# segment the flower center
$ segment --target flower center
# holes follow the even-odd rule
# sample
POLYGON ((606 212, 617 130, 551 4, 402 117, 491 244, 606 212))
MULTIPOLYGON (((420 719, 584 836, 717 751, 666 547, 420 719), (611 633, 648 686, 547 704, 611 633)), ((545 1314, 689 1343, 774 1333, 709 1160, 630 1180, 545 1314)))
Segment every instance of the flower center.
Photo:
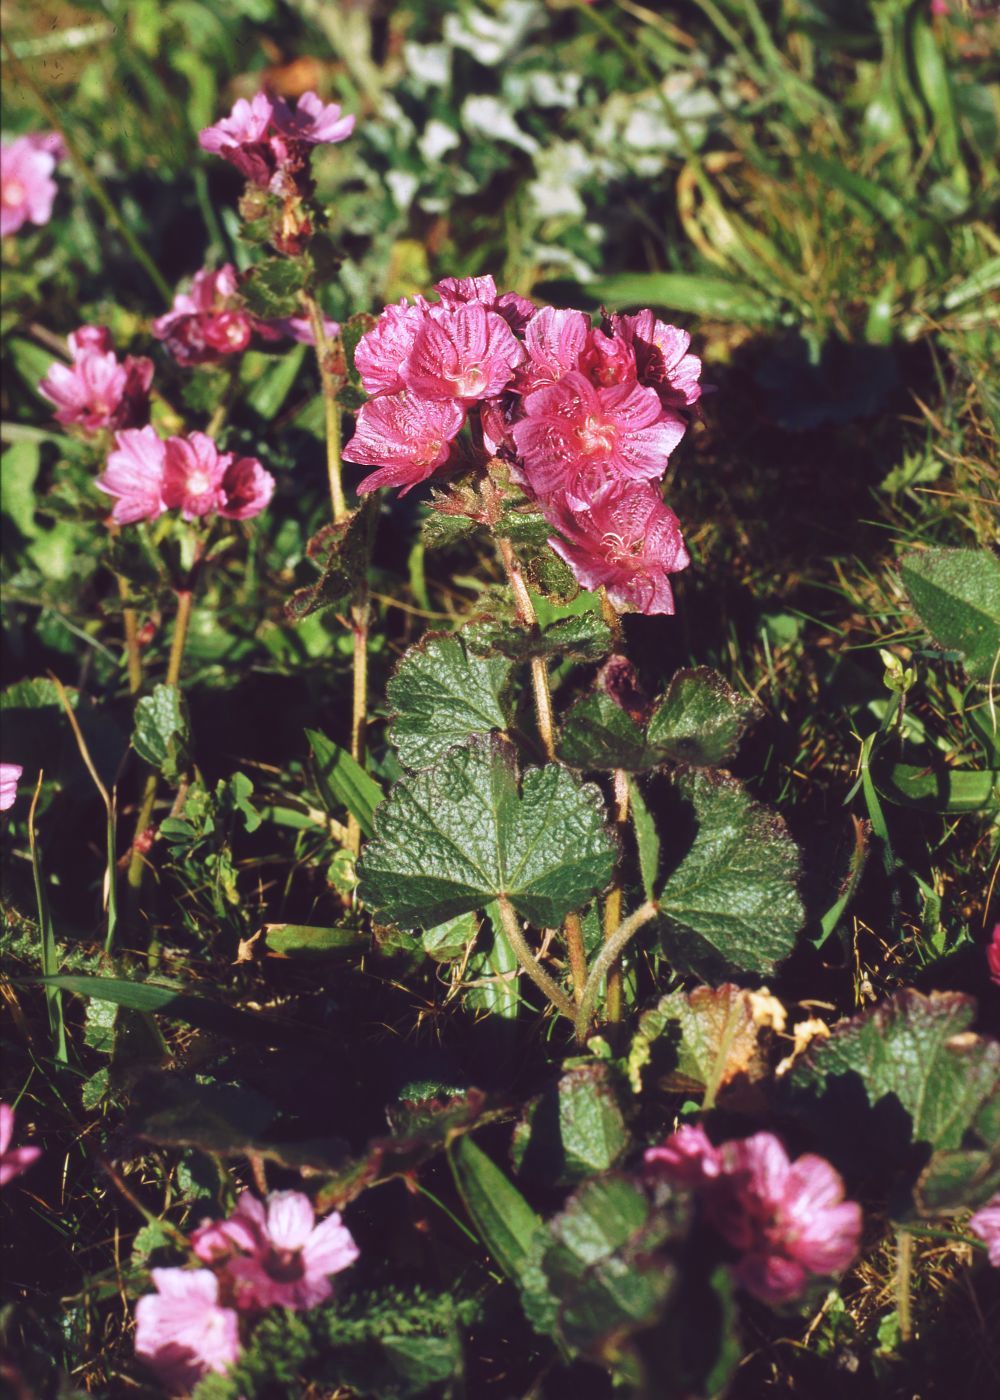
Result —
POLYGON ((269 1277, 278 1282, 294 1282, 304 1277, 304 1268, 301 1250, 272 1248, 264 1263, 265 1270, 269 1277))
POLYGON ((16 180, 9 180, 3 185, 2 194, 2 204, 12 207, 20 206, 26 200, 26 190, 23 184, 16 180))
POLYGON ((195 471, 188 476, 187 485, 188 493, 192 495, 200 495, 204 494, 210 490, 212 485, 210 478, 204 471, 195 471))
POLYGON ((481 366, 477 365, 466 366, 457 376, 448 376, 450 382, 454 385, 456 396, 465 398, 473 397, 481 391, 486 384, 486 376, 481 366))
POLYGON ((608 454, 613 450, 615 439, 615 430, 614 425, 594 416, 588 416, 582 426, 578 428, 576 434, 581 450, 587 455, 608 454))
POLYGON ((615 533, 610 532, 604 534, 601 539, 601 545, 609 561, 616 564, 633 563, 642 556, 644 547, 644 539, 640 537, 630 541, 615 533))

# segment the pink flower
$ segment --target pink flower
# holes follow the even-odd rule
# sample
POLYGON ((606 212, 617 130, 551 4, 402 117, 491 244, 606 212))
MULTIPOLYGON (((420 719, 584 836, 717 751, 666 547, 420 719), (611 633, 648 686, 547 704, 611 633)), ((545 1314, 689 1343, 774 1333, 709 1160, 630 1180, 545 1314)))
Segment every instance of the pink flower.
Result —
POLYGON ((700 399, 702 391, 699 382, 702 360, 687 353, 690 342, 689 334, 656 318, 651 310, 644 310, 634 315, 611 315, 610 326, 614 333, 631 345, 634 351, 639 381, 656 389, 666 409, 690 407, 700 399))
POLYGON ((536 312, 535 306, 527 299, 511 292, 498 294, 493 276, 487 275, 468 278, 447 278, 436 284, 434 289, 440 296, 441 304, 450 309, 475 302, 501 315, 515 333, 520 334, 536 312))
POLYGON ((478 301, 452 308, 433 306, 420 322, 401 375, 407 387, 421 397, 436 400, 450 398, 470 402, 496 396, 507 385, 523 356, 523 349, 501 316, 484 308, 478 301))
POLYGON ((564 375, 578 367, 590 330, 590 322, 583 312, 577 310, 546 307, 538 311, 527 324, 524 331, 527 359, 518 377, 518 388, 524 393, 558 382, 564 375))
POLYGON ((646 1153, 646 1161, 657 1174, 695 1188, 713 1227, 741 1255, 732 1270, 739 1283, 757 1298, 774 1305, 797 1299, 805 1290, 812 1275, 824 1276, 844 1271, 856 1255, 863 1220, 858 1203, 844 1200, 843 1180, 826 1159, 807 1153, 790 1163, 782 1143, 771 1133, 762 1133, 713 1148, 699 1128, 681 1143, 678 1132, 661 1148, 646 1153))
POLYGON ((153 364, 149 358, 127 356, 122 364, 115 356, 108 331, 104 327, 84 326, 68 337, 73 360, 70 366, 55 361, 39 385, 39 392, 57 406, 55 420, 66 425, 75 424, 90 432, 139 426, 148 416, 148 394, 153 375, 153 364))
MULTIPOLYGON (((315 338, 309 317, 299 316, 266 320, 254 318, 254 327, 265 339, 288 338, 311 346, 315 346, 315 338)), ((329 317, 323 316, 323 328, 327 339, 333 339, 340 335, 341 325, 329 317)))
POLYGON ((179 508, 187 521, 218 511, 227 501, 222 483, 228 466, 232 461, 232 454, 220 454, 214 441, 204 433, 194 432, 186 437, 170 437, 166 444, 163 479, 163 500, 168 508, 179 508))
POLYGON ((259 515, 268 505, 273 495, 275 487, 274 477, 264 469, 258 460, 251 458, 235 458, 233 454, 226 454, 227 465, 221 483, 224 500, 218 511, 224 518, 243 520, 259 515))
POLYGON ((276 162, 267 138, 274 111, 272 101, 265 92, 259 92, 249 102, 241 98, 236 101, 229 116, 199 133, 199 144, 205 151, 216 154, 237 168, 245 177, 263 188, 267 188, 275 172, 276 162))
POLYGON ((254 320, 244 307, 239 296, 237 271, 232 264, 225 264, 216 271, 204 269, 195 274, 190 293, 176 293, 171 311, 153 322, 153 335, 164 341, 179 364, 187 366, 215 361, 248 348, 254 329, 254 320))
POLYGON ((283 99, 275 99, 273 106, 273 126, 282 136, 309 144, 330 144, 342 141, 351 135, 355 124, 355 116, 342 116, 339 104, 323 104, 316 92, 307 92, 298 99, 296 110, 292 110, 283 99))
POLYGON ((542 506, 547 520, 560 532, 548 540, 550 545, 570 567, 581 586, 592 591, 604 585, 611 600, 621 609, 649 614, 673 614, 674 602, 668 575, 684 569, 690 562, 677 517, 663 502, 655 487, 642 483, 619 493, 607 493, 595 499, 589 511, 573 509, 564 496, 542 506))
POLYGON ((972 1233, 987 1244, 989 1261, 992 1266, 1000 1268, 1000 1193, 993 1196, 987 1204, 970 1218, 969 1227, 972 1233))
POLYGON ((247 1191, 240 1197, 235 1212, 227 1221, 207 1223, 192 1235, 192 1245, 199 1259, 222 1267, 232 1282, 238 1307, 251 1309, 279 1306, 301 1311, 325 1302, 332 1294, 331 1276, 352 1265, 360 1252, 337 1212, 317 1224, 308 1197, 295 1191, 271 1192, 265 1204, 247 1191))
MULTIPOLYGON (((28 1169, 41 1154, 41 1149, 34 1146, 27 1146, 15 1149, 10 1148, 14 1127, 14 1111, 9 1105, 0 1103, 0 1187, 4 1186, 10 1181, 28 1169)), ((15 768, 14 785, 22 770, 14 765, 0 765, 0 772, 5 774, 0 779, 0 783, 6 783, 5 772, 15 768)), ((6 802, 4 806, 9 806, 11 802, 6 802)))
POLYGON ((23 772, 22 765, 0 763, 0 811, 6 811, 14 804, 17 794, 17 786, 23 772))
POLYGON ((721 1159, 719 1151, 711 1142, 701 1126, 683 1125, 662 1145, 648 1149, 643 1156, 647 1174, 653 1177, 660 1176, 686 1185, 699 1186, 705 1181, 717 1177, 721 1169, 721 1159))
POLYGON ((283 194, 295 188, 295 175, 307 163, 309 146, 339 142, 351 135, 355 121, 353 116, 342 117, 338 104, 323 104, 313 91, 300 96, 295 111, 282 99, 260 92, 249 102, 239 98, 229 116, 200 132, 199 143, 204 150, 217 154, 238 169, 246 178, 259 187, 283 194))
POLYGON ((376 397, 363 405, 358 415, 355 434, 344 448, 343 455, 347 461, 382 468, 363 479, 357 489, 363 494, 383 486, 401 487, 401 495, 425 479, 448 460, 452 442, 461 429, 465 419, 465 408, 452 399, 425 400, 404 392, 393 395, 376 397))
POLYGON ((598 389, 579 371, 569 371, 557 383, 532 391, 524 401, 524 418, 513 426, 513 435, 529 488, 541 499, 565 492, 571 506, 584 509, 606 491, 620 490, 628 484, 659 479, 664 474, 669 456, 685 432, 685 423, 676 414, 665 414, 653 389, 631 384, 598 389))
POLYGON ((1000 924, 997 924, 994 929, 990 945, 986 952, 986 957, 991 979, 1000 986, 1000 924))
POLYGON ((104 473, 95 483, 99 489, 116 498, 111 518, 120 525, 158 517, 166 508, 163 492, 166 445, 151 425, 138 429, 126 429, 115 434, 116 448, 108 457, 104 473))
POLYGON ((52 175, 58 161, 64 153, 61 139, 54 133, 21 136, 0 148, 0 237, 6 237, 19 231, 26 222, 41 226, 50 220, 57 187, 52 175))
POLYGON ((375 326, 360 339, 355 352, 355 366, 361 378, 363 386, 369 394, 395 394, 405 387, 403 373, 417 333, 429 308, 423 298, 417 298, 415 305, 410 305, 404 297, 398 304, 391 304, 385 307, 375 326))
POLYGON ((153 1269, 150 1276, 158 1292, 140 1298, 136 1306, 135 1353, 150 1366, 169 1393, 187 1395, 202 1377, 211 1372, 223 1374, 237 1361, 240 1351, 237 1311, 218 1305, 219 1282, 211 1270, 153 1269))

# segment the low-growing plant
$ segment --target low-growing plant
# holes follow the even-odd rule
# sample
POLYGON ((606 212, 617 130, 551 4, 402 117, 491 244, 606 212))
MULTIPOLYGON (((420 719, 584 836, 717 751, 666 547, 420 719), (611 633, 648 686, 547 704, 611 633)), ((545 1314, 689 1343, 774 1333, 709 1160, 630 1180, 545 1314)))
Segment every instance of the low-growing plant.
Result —
MULTIPOLYGON (((785 54, 757 6, 703 5, 706 44, 725 43, 724 89, 741 74, 779 113, 719 161, 701 147, 740 107, 714 94, 696 130, 660 71, 684 33, 640 6, 606 12, 574 1, 550 22, 597 92, 613 73, 636 85, 601 107, 604 123, 666 122, 681 156, 677 224, 716 272, 676 267, 585 282, 574 307, 502 273, 448 239, 436 281, 424 250, 381 306, 367 295, 378 245, 359 255, 349 214, 321 196, 327 164, 361 138, 391 164, 393 200, 426 208, 463 195, 443 106, 408 156, 405 125, 456 55, 509 59, 520 127, 495 95, 464 95, 460 120, 474 159, 491 126, 530 158, 533 200, 560 188, 538 110, 575 101, 536 62, 540 6, 449 14, 440 45, 417 14, 398 109, 371 131, 308 87, 248 86, 225 117, 205 108, 216 67, 173 55, 197 111, 198 193, 216 254, 177 289, 13 45, 7 61, 53 129, 24 131, 3 148, 3 250, 16 272, 3 332, 21 389, 3 426, 8 684, 3 697, 4 981, 12 1040, 0 1117, 0 1183, 16 1237, 3 1376, 16 1393, 191 1394, 201 1400, 290 1396, 879 1394, 941 1384, 956 1335, 971 1357, 967 1395, 985 1393, 1000 1364, 989 1348, 989 1268, 1000 1263, 1000 1044, 995 1040, 1000 934, 987 920, 996 859, 1000 563, 987 543, 992 390, 919 402, 932 434, 871 490, 894 553, 816 563, 807 590, 752 557, 787 523, 757 447, 716 447, 717 483, 691 464, 761 394, 784 431, 839 426, 885 405, 885 347, 927 338, 931 319, 975 306, 933 342, 982 353, 980 180, 990 160, 978 98, 930 51, 936 20, 907 6, 878 7, 879 57, 859 69, 866 129, 882 114, 884 169, 855 172, 831 99, 808 79, 827 17, 797 15, 785 54), (151 317, 81 294, 56 255, 67 340, 36 322, 50 230, 69 169, 167 309, 151 317), (749 387, 727 372, 712 318, 798 329, 809 353, 771 346, 749 387), (904 96, 925 141, 928 209, 910 229, 904 96), (861 291, 845 292, 845 250, 817 231, 849 207, 866 254, 861 291), (968 496, 960 530, 926 513, 944 462, 968 496), (806 604, 841 590, 840 625, 810 650, 806 604), (877 223, 896 223, 899 267, 866 248, 877 223), (792 176, 796 210, 776 237, 764 229, 792 176), (626 35, 624 13, 658 41, 650 57, 626 35), (700 313, 705 344, 664 317, 700 313)), ((370 111, 387 80, 344 14, 321 19, 370 111)), ((164 11, 163 32, 204 31, 229 53, 207 10, 178 4, 164 11)), ((577 271, 600 258, 602 234, 553 237, 577 271)), ((153 103, 166 80, 133 53, 153 103)))

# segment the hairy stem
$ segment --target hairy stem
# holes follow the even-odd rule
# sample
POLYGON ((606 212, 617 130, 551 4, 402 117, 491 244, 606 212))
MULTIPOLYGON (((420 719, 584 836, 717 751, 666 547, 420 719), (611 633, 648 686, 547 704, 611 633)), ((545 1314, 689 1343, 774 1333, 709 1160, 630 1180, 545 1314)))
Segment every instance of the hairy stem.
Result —
POLYGON ((563 929, 571 971, 575 1001, 579 1004, 582 1000, 587 978, 587 963, 583 937, 582 924, 578 914, 570 914, 564 920, 563 929))
POLYGON ((171 290, 150 256, 125 221, 119 209, 104 190, 103 186, 83 157, 77 143, 55 107, 42 91, 33 77, 18 58, 9 40, 3 36, 2 45, 15 80, 27 89, 49 124, 61 137, 70 160, 109 222, 116 228, 133 255, 146 272, 164 301, 168 303, 172 300, 171 290))
MULTIPOLYGON (((351 740, 351 755, 363 768, 365 762, 367 719, 368 649, 370 615, 370 606, 368 585, 366 577, 359 582, 351 612, 353 639, 353 682, 351 740)), ((347 847, 356 855, 360 852, 361 831, 359 822, 353 814, 348 814, 347 847)))
MULTIPOLYGON (((556 761, 555 730, 547 666, 543 657, 532 657, 531 662, 532 683, 538 727, 547 760, 556 761)), ((520 621, 526 628, 537 628, 537 616, 519 564, 515 556, 510 541, 501 537, 497 542, 503 564, 513 592, 517 614, 520 621)))
POLYGON ((321 381, 324 410, 328 478, 334 522, 339 522, 348 514, 342 480, 341 437, 341 412, 338 395, 338 386, 329 363, 330 344, 325 331, 322 312, 312 292, 302 291, 302 298, 314 336, 317 362, 321 381))
MULTIPOLYGON (((628 820, 629 804, 628 777, 624 770, 616 769, 613 776, 612 826, 615 833, 621 838, 628 820)), ((622 894, 622 871, 619 861, 612 885, 605 900, 603 930, 606 943, 614 936, 621 922, 622 894)), ((620 968, 615 968, 608 973, 606 1011, 608 1022, 616 1023, 621 1020, 623 1008, 623 980, 620 968)))
POLYGON ((562 991, 536 960, 522 932, 514 909, 504 896, 499 896, 497 901, 505 934, 524 971, 560 1013, 572 1021, 576 1014, 574 1004, 562 991))
MULTIPOLYGON (((122 615, 130 696, 134 698, 142 687, 142 664, 138 636, 138 616, 136 610, 129 606, 124 606, 122 615)), ((124 605, 128 602, 129 592, 128 584, 123 576, 115 574, 119 597, 124 605)))
POLYGON ((619 925, 604 945, 591 967, 583 997, 575 1017, 577 1040, 584 1043, 594 1011, 601 982, 611 970, 632 938, 657 912, 657 906, 651 901, 647 901, 619 925))
POLYGON ((912 1331, 911 1290, 912 1250, 913 1239, 908 1230, 900 1228, 896 1233, 897 1250, 895 1284, 897 1311, 901 1341, 905 1343, 911 1339, 912 1331))

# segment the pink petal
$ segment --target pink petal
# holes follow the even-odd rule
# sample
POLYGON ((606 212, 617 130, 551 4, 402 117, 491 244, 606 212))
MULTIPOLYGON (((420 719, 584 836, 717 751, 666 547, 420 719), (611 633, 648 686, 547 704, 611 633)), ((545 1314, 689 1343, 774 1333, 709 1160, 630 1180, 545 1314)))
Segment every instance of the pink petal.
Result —
POLYGON ((267 1232, 272 1243, 279 1249, 297 1250, 302 1248, 312 1233, 315 1221, 313 1209, 308 1197, 301 1193, 293 1191, 271 1193, 267 1202, 267 1232))

